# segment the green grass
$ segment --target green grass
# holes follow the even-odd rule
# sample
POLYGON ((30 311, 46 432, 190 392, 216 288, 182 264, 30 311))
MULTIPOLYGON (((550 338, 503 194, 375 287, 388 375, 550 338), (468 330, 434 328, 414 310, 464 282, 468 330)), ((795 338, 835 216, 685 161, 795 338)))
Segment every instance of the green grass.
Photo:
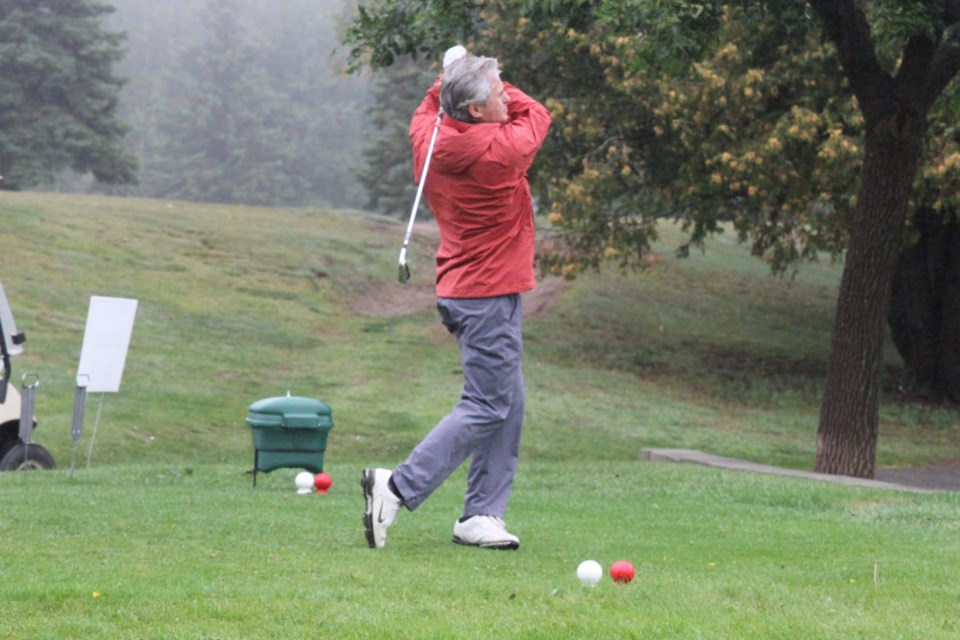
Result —
MULTIPOLYGON (((0 594, 0 638, 481 638, 954 638, 957 632, 958 501, 955 495, 882 491, 638 461, 643 447, 684 447, 800 469, 811 469, 839 266, 813 264, 791 280, 779 280, 724 236, 686 261, 671 257, 678 232, 665 227, 658 260, 643 274, 592 273, 568 285, 552 305, 525 323, 528 410, 519 477, 507 519, 524 543, 519 553, 484 552, 449 544, 450 529, 459 512, 464 479, 462 470, 415 514, 403 514, 386 550, 371 552, 362 541, 358 479, 362 466, 397 464, 455 400, 461 383, 456 345, 439 324, 428 295, 433 238, 419 231, 412 254, 414 283, 394 284, 403 222, 352 212, 265 209, 112 198, 3 193, 0 199, 2 282, 27 343, 13 374, 39 373, 36 440, 51 450, 61 469, 50 473, 0 474, 0 534, 7 543, 0 594), (292 468, 259 475, 257 491, 250 488, 251 440, 244 420, 249 403, 288 391, 326 401, 335 413, 325 461, 335 483, 329 496, 296 496, 292 468), (134 297, 140 302, 120 393, 91 396, 74 472, 70 428, 75 376, 90 295, 134 297), (581 588, 574 575, 578 562, 631 559, 639 573, 631 585, 581 588), (102 410, 90 467, 85 458, 101 399, 102 410), (363 312, 400 302, 405 313, 363 312)), ((956 413, 947 409, 905 402, 887 393, 881 410, 880 465, 919 465, 960 458, 956 413)), ((889 352, 886 386, 892 386, 900 364, 889 352)))
POLYGON ((448 538, 462 498, 463 474, 459 472, 415 514, 402 514, 382 551, 370 551, 362 541, 357 465, 328 464, 335 483, 328 495, 297 496, 292 490, 294 470, 278 470, 254 492, 247 477, 234 465, 204 465, 187 474, 183 468, 140 465, 0 476, 0 493, 7 515, 0 523, 0 534, 9 543, 4 565, 0 638, 484 638, 488 637, 531 638, 954 638, 958 634, 956 565, 960 560, 960 506, 956 496, 883 492, 679 465, 584 461, 571 464, 529 461, 521 470, 511 508, 513 527, 524 542, 519 552, 491 552, 451 545, 448 538), (638 569, 635 581, 622 587, 605 578, 595 589, 579 586, 575 566, 591 557, 608 568, 616 559, 629 558, 638 569))

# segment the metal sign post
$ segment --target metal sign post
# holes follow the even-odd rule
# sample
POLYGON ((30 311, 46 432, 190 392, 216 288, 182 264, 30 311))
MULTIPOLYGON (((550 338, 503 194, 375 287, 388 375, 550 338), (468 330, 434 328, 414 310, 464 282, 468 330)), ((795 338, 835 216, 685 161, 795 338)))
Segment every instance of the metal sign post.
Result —
POLYGON ((95 422, 88 450, 86 466, 89 468, 92 457, 96 436, 102 410, 104 394, 101 392, 95 422))
POLYGON ((76 460, 76 456, 82 433, 87 393, 87 387, 89 383, 89 376, 85 374, 81 374, 77 376, 77 381, 71 427, 72 448, 71 463, 70 471, 72 475, 75 468, 76 460))
POLYGON ((22 442, 27 445, 31 444, 34 428, 36 390, 39 385, 39 378, 38 374, 28 373, 22 376, 21 399, 21 411, 19 427, 19 437, 22 442), (32 382, 28 383, 29 378, 32 382))

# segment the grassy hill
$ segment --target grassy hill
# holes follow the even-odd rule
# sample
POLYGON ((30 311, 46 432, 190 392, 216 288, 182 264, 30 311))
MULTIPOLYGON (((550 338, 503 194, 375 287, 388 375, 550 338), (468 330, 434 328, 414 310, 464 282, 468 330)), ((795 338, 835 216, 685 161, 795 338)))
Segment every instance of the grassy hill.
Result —
MULTIPOLYGON (((279 210, 71 196, 0 193, 2 281, 27 344, 13 371, 40 375, 37 437, 61 464, 59 471, 0 474, 0 536, 14 549, 4 560, 0 638, 232 639, 321 638, 743 638, 957 638, 959 494, 880 490, 695 466, 639 463, 643 446, 685 447, 803 469, 811 466, 838 267, 815 264, 789 282, 770 278, 764 266, 722 236, 687 261, 671 258, 679 235, 668 227, 649 270, 641 274, 595 273, 570 283, 548 281, 526 302, 525 361, 529 413, 508 526, 524 541, 518 552, 492 552, 450 544, 451 525, 462 513, 463 467, 414 514, 403 513, 384 550, 367 549, 361 523, 363 501, 356 482, 364 465, 395 465, 454 402, 461 384, 457 348, 435 317, 430 279, 435 230, 419 228, 413 253, 414 283, 396 284, 396 259, 404 223, 354 212, 279 210), (252 401, 289 392, 325 400, 335 412, 324 468, 335 478, 329 495, 298 496, 293 490, 294 469, 276 470, 250 489, 251 437, 243 419, 252 401), (120 393, 91 396, 77 470, 69 473, 74 379, 91 294, 137 298, 139 307, 120 393), (585 559, 634 562, 638 577, 629 585, 580 586, 575 567, 585 559), (98 410, 100 421, 91 467, 83 468, 98 410)), ((882 410, 881 465, 919 464, 959 456, 953 412, 886 400, 882 410)))
MULTIPOLYGON (((20 330, 28 334, 24 354, 13 360, 14 380, 27 371, 39 374, 37 441, 48 447, 62 467, 70 460, 74 382, 90 295, 130 297, 140 302, 120 393, 90 396, 82 446, 85 453, 100 409, 93 459, 97 465, 155 462, 174 465, 223 462, 249 466, 253 459, 245 409, 256 399, 289 393, 322 399, 333 407, 335 426, 329 438, 328 460, 395 464, 452 405, 460 387, 458 350, 437 319, 431 296, 432 258, 437 233, 427 225, 417 231, 411 257, 415 280, 406 286, 396 283, 396 259, 404 222, 357 212, 268 209, 102 197, 4 193, 0 198, 2 280, 20 330)), ((525 372, 530 400, 523 456, 549 460, 634 460, 644 446, 688 447, 797 468, 811 467, 839 265, 806 265, 795 279, 778 279, 728 236, 712 240, 706 252, 681 261, 672 255, 681 235, 668 226, 647 271, 624 276, 612 270, 569 282, 549 281, 527 303, 525 372)), ((959 456, 953 413, 887 399, 882 410, 881 465, 919 464, 959 456)), ((891 381, 899 360, 891 353, 891 381)))

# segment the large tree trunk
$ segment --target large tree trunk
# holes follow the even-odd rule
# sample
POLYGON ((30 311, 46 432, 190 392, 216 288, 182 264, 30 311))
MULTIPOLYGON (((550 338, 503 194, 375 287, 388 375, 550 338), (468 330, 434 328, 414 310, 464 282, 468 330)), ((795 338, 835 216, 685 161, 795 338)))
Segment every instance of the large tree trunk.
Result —
POLYGON ((908 198, 920 157, 926 118, 933 103, 960 69, 960 5, 956 3, 929 3, 925 16, 934 30, 919 29, 907 38, 895 77, 885 70, 876 52, 865 6, 855 0, 808 0, 823 22, 824 29, 836 46, 842 66, 863 114, 867 129, 859 198, 853 217, 846 265, 842 276, 817 439, 816 469, 822 472, 870 478, 874 476, 879 416, 880 373, 882 361, 883 327, 895 269, 900 252, 908 198))
POLYGON ((901 246, 909 194, 918 164, 922 139, 922 127, 917 120, 893 114, 868 129, 859 198, 852 221, 851 238, 840 287, 827 374, 826 387, 821 407, 815 467, 819 472, 868 478, 874 477, 879 416, 880 376, 885 319, 892 281, 901 246))
POLYGON ((917 237, 916 242, 901 253, 895 275, 888 319, 892 339, 905 364, 904 374, 899 386, 904 393, 937 402, 945 401, 960 403, 960 222, 949 212, 943 214, 925 208, 915 211, 911 226, 917 237))

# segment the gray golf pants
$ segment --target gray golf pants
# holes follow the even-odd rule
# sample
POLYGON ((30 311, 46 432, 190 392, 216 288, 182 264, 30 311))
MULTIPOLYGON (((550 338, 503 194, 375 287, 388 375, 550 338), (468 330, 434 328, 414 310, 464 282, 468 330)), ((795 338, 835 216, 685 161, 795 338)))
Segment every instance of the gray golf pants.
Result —
POLYGON ((460 400, 451 413, 443 418, 393 473, 393 480, 408 509, 415 510, 455 470, 469 457, 471 458, 463 516, 486 515, 502 517, 507 507, 517 464, 524 412, 525 393, 521 368, 522 340, 522 310, 520 296, 515 294, 490 298, 466 299, 439 298, 437 304, 443 323, 459 340, 464 378, 464 386, 460 400))

